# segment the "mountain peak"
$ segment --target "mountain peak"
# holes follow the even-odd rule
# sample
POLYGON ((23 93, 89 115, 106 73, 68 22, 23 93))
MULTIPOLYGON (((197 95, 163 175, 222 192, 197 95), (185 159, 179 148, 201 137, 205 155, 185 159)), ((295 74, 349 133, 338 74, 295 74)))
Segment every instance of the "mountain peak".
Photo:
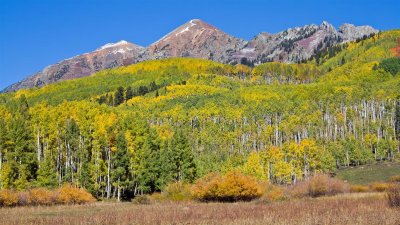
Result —
POLYGON ((211 25, 199 19, 192 19, 172 31, 153 44, 149 46, 144 57, 152 59, 171 57, 187 57, 204 58, 219 61, 224 61, 229 58, 229 54, 239 47, 244 45, 245 41, 234 37, 211 25))
POLYGON ((336 31, 335 27, 331 24, 326 21, 323 21, 319 27, 321 30, 327 30, 327 31, 335 33, 336 31))
POLYGON ((161 38, 157 42, 153 43, 156 44, 160 42, 169 40, 171 38, 177 37, 187 33, 193 33, 197 31, 202 30, 209 29, 218 30, 218 29, 211 25, 199 19, 193 19, 189 21, 180 26, 161 38))
MULTIPOLYGON (((97 51, 106 49, 111 48, 124 46, 129 45, 135 45, 132 43, 128 42, 124 40, 121 40, 121 41, 114 43, 108 43, 104 45, 97 49, 95 50, 97 51)), ((137 47, 139 47, 138 45, 137 47)))

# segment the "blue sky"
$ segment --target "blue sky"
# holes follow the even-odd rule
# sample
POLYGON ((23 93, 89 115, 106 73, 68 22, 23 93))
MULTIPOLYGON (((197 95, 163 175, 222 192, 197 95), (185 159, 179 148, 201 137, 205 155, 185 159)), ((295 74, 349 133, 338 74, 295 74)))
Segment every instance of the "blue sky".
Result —
POLYGON ((274 33, 291 27, 314 23, 319 25, 324 19, 337 27, 341 24, 347 22, 359 25, 368 24, 382 30, 400 28, 400 2, 396 0, 340 0, 336 1, 328 0, 322 1, 310 0, 300 1, 288 0, 284 1, 238 0, 167 1, 155 0, 107 0, 0 0, 0 89, 20 80, 42 69, 46 66, 76 55, 91 51, 106 43, 126 40, 143 46, 147 46, 178 26, 193 18, 199 18, 235 36, 249 40, 258 33, 264 31, 274 33))

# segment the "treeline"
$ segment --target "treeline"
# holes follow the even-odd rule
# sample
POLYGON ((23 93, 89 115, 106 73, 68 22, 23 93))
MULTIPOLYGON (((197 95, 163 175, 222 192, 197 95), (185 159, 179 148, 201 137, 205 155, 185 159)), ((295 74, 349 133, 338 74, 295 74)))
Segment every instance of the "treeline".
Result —
POLYGON ((154 128, 149 127, 146 122, 133 115, 117 114, 105 106, 97 106, 92 103, 82 102, 66 103, 54 108, 41 104, 29 109, 26 99, 22 97, 16 102, 10 103, 9 107, 15 109, 0 120, 2 126, 1 130, 0 155, 0 165, 1 171, 0 182, 1 188, 22 190, 33 187, 54 187, 67 183, 71 183, 87 189, 97 197, 109 198, 114 197, 122 198, 159 190, 166 184, 172 181, 182 181, 191 182, 196 178, 196 167, 193 154, 186 135, 179 131, 175 132, 169 140, 161 140, 154 128))
MULTIPOLYGON (((118 106, 137 96, 143 96, 154 91, 155 91, 155 97, 159 97, 159 93, 158 90, 164 87, 168 86, 168 84, 164 81, 162 84, 158 85, 153 81, 147 86, 141 85, 137 88, 134 88, 130 86, 126 88, 120 86, 114 94, 110 94, 108 93, 99 97, 96 101, 100 104, 106 104, 110 106, 118 106)), ((177 84, 186 84, 186 81, 182 81, 177 84)))
POLYGON ((261 78, 260 80, 267 84, 277 83, 282 84, 303 84, 310 83, 316 80, 322 74, 316 66, 309 64, 288 64, 273 62, 262 64, 253 69, 252 73, 253 79, 261 78))
POLYGON ((97 197, 110 198, 127 198, 132 196, 161 190, 168 182, 181 181, 191 182, 213 171, 229 172, 238 169, 259 179, 281 184, 296 182, 317 172, 331 172, 337 167, 363 164, 376 160, 392 160, 398 153, 398 145, 400 109, 399 103, 366 101, 359 105, 338 107, 338 111, 327 112, 329 108, 324 107, 307 116, 303 116, 303 121, 291 111, 263 115, 258 119, 255 113, 252 118, 242 117, 236 121, 218 116, 203 117, 199 114, 193 118, 170 114, 170 119, 155 119, 156 111, 152 114, 126 111, 122 108, 113 108, 88 102, 66 102, 56 107, 41 103, 30 108, 23 96, 16 101, 9 102, 6 107, 1 107, 2 116, 0 122, 0 165, 1 171, 0 184, 2 188, 23 190, 32 187, 55 187, 69 182, 87 189, 97 197))

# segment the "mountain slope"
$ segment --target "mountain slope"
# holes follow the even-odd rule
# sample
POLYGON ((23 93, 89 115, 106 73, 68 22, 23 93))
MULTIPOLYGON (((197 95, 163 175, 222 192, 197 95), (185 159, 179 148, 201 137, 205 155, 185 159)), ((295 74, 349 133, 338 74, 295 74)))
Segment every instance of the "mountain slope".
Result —
POLYGON ((68 80, 88 76, 98 71, 110 68, 129 65, 137 62, 138 55, 145 49, 143 47, 124 41, 119 41, 121 42, 107 44, 92 52, 76 56, 47 67, 41 71, 19 82, 8 87, 3 91, 8 92, 26 88, 39 87, 59 81, 68 80))
POLYGON ((338 31, 329 23, 323 22, 320 26, 312 25, 290 29, 274 34, 261 33, 248 42, 230 35, 213 26, 198 19, 194 19, 182 25, 146 48, 124 41, 113 44, 108 44, 92 52, 77 56, 47 67, 38 73, 6 88, 4 92, 14 91, 25 88, 40 87, 54 82, 78 78, 90 75, 101 70, 120 66, 124 66, 147 60, 175 57, 187 57, 209 59, 217 62, 235 64, 239 63, 251 65, 272 61, 292 63, 310 59, 317 51, 333 45, 362 38, 378 31, 368 26, 357 27, 350 24, 343 24, 338 31))

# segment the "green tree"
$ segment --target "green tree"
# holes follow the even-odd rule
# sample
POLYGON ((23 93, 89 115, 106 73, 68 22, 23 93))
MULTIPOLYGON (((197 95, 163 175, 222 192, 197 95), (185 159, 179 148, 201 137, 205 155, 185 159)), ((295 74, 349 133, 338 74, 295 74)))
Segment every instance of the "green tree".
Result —
POLYGON ((128 187, 129 183, 129 156, 127 147, 127 143, 123 132, 119 132, 116 138, 116 152, 113 154, 112 159, 114 166, 114 168, 111 174, 111 175, 114 185, 117 189, 117 198, 119 202, 121 198, 121 193, 124 189, 128 187))
POLYGON ((117 90, 114 95, 114 106, 117 106, 123 103, 125 99, 124 96, 124 92, 125 92, 123 87, 119 86, 117 90))
POLYGON ((127 101, 133 98, 134 97, 134 93, 133 92, 132 87, 129 86, 126 90, 125 99, 127 101))
POLYGON ((194 162, 194 155, 192 151, 191 147, 187 138, 183 133, 183 132, 179 130, 174 135, 172 139, 170 147, 172 150, 173 155, 172 158, 175 165, 173 171, 173 175, 175 180, 180 181, 184 181, 193 182, 196 176, 196 166, 194 162))
POLYGON ((47 158, 40 163, 40 166, 37 172, 36 185, 36 186, 43 187, 47 187, 52 188, 57 186, 58 184, 55 167, 53 160, 51 158, 47 158))

